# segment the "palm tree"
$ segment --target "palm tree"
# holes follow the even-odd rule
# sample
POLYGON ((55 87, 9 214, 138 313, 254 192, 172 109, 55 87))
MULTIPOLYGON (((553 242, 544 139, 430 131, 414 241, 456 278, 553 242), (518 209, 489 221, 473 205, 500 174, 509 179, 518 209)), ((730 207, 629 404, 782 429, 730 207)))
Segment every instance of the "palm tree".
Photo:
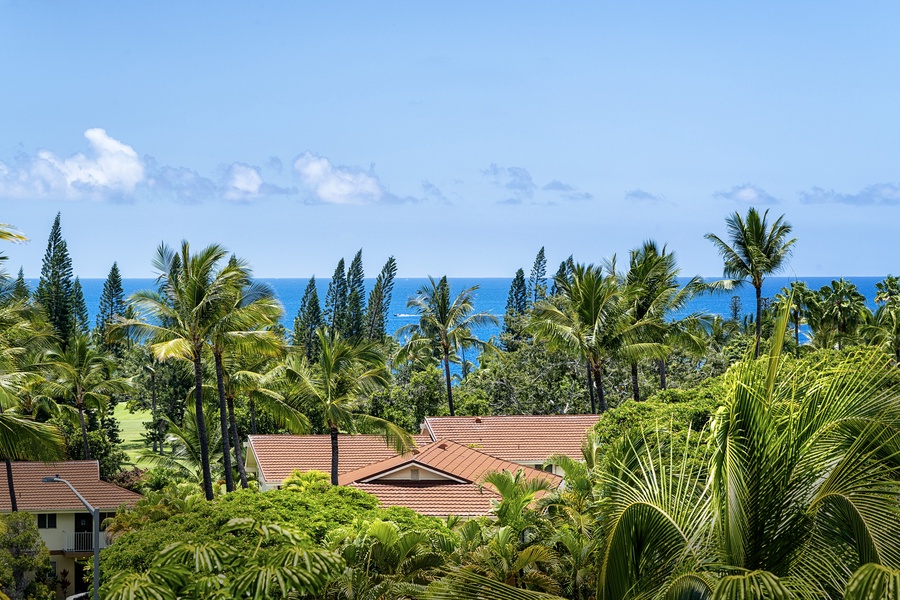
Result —
POLYGON ((285 367, 287 378, 296 384, 297 399, 301 405, 309 407, 322 416, 323 424, 330 434, 332 454, 331 473, 331 483, 337 486, 339 461, 338 442, 340 430, 353 431, 360 427, 381 432, 385 437, 386 442, 398 452, 402 452, 412 445, 412 439, 409 434, 394 424, 358 411, 361 401, 366 393, 387 385, 390 377, 384 358, 376 345, 370 342, 347 340, 323 327, 316 331, 320 344, 320 354, 318 363, 309 366, 301 354, 290 354, 285 367))
POLYGON ((132 389, 129 380, 114 377, 115 361, 109 356, 93 348, 88 337, 83 335, 76 335, 64 348, 53 348, 46 351, 39 366, 48 373, 46 382, 41 386, 47 396, 72 403, 77 408, 85 458, 91 460, 84 409, 93 409, 104 413, 108 405, 111 394, 128 392, 132 389))
POLYGON ((724 260, 724 277, 729 279, 718 284, 719 289, 729 289, 749 281, 755 289, 756 301, 756 339, 754 356, 758 358, 761 335, 762 309, 761 289, 765 277, 777 273, 784 267, 797 238, 786 239, 793 229, 785 220, 783 215, 770 224, 767 221, 768 209, 761 216, 755 208, 750 207, 745 220, 737 211, 726 219, 730 245, 713 233, 706 234, 706 239, 711 240, 724 260))
MULTIPOLYGON (((666 320, 669 315, 684 308, 702 285, 702 279, 696 276, 683 287, 678 282, 679 272, 675 254, 666 251, 666 245, 660 249, 652 239, 630 252, 628 272, 619 276, 624 304, 628 307, 630 322, 635 325, 642 324, 642 340, 646 345, 644 351, 648 356, 656 354, 660 364, 661 387, 665 387, 665 356, 657 356, 661 353, 668 354, 671 346, 665 342, 680 343, 693 349, 703 345, 696 336, 688 335, 695 328, 691 326, 701 315, 691 315, 677 325, 666 320)), ((641 400, 638 378, 638 360, 631 360, 631 367, 633 396, 636 402, 641 400)), ((615 272, 614 258, 609 271, 615 272)))
MULTIPOLYGON (((222 437, 226 490, 230 492, 235 489, 230 450, 229 420, 234 421, 232 402, 230 420, 226 394, 223 356, 225 351, 273 356, 281 353, 283 342, 269 327, 277 323, 283 311, 270 286, 261 282, 252 282, 249 270, 244 263, 232 256, 228 267, 242 274, 242 280, 236 281, 227 299, 223 299, 216 319, 209 331, 209 343, 214 361, 219 402, 220 423, 222 437)), ((240 448, 235 440, 236 459, 240 464, 242 486, 247 487, 246 476, 244 472, 240 448)))
MULTIPOLYGON (((189 481, 202 483, 204 475, 201 445, 199 431, 199 422, 194 407, 188 405, 184 412, 183 421, 180 426, 167 416, 162 417, 167 427, 167 439, 174 447, 172 452, 168 454, 158 454, 152 451, 143 451, 138 458, 138 462, 167 469, 177 476, 189 481)), ((207 443, 210 449, 209 460, 211 464, 219 464, 222 459, 222 445, 219 431, 215 427, 208 431, 207 443)))
POLYGON ((429 275, 429 283, 419 288, 415 297, 408 300, 407 307, 416 309, 419 315, 419 322, 402 328, 397 332, 400 336, 409 335, 411 339, 403 346, 397 360, 402 360, 424 348, 430 348, 438 352, 443 363, 449 410, 451 416, 455 415, 453 402, 450 370, 451 354, 465 347, 485 348, 487 344, 472 335, 472 328, 498 324, 497 318, 487 313, 474 313, 474 293, 479 286, 472 286, 461 291, 455 298, 451 298, 451 291, 446 275, 437 282, 429 275))
POLYGON ((558 296, 554 299, 540 301, 534 305, 528 328, 533 332, 536 339, 547 339, 552 346, 563 348, 583 358, 587 365, 587 377, 592 413, 597 413, 596 395, 601 413, 606 411, 607 407, 602 380, 605 365, 615 350, 612 340, 622 340, 626 328, 624 324, 624 308, 621 302, 621 291, 614 276, 604 276, 600 267, 580 264, 573 265, 570 277, 566 280, 557 282, 558 296))
POLYGON ((192 362, 195 377, 194 408, 196 414, 204 492, 208 500, 214 498, 210 470, 208 434, 204 413, 203 390, 203 357, 214 330, 221 318, 223 306, 233 299, 234 289, 242 283, 245 274, 229 265, 220 266, 227 253, 221 246, 213 244, 192 255, 188 241, 183 241, 178 254, 164 244, 160 245, 153 263, 158 272, 162 291, 138 291, 129 300, 139 315, 137 319, 125 319, 119 324, 152 339, 151 350, 159 360, 183 360, 192 362))
POLYGON ((825 321, 834 329, 838 349, 842 348, 845 342, 855 342, 857 330, 865 321, 869 311, 865 304, 865 298, 858 290, 856 285, 844 279, 832 280, 831 285, 823 286, 819 291, 819 308, 823 313, 825 321))
POLYGON ((804 281, 792 281, 789 287, 784 287, 781 291, 775 298, 774 309, 778 312, 783 309, 783 305, 787 304, 789 312, 789 321, 793 326, 794 331, 795 351, 797 356, 799 356, 800 345, 799 332, 800 325, 804 322, 811 300, 811 293, 804 281))
POLYGON ((867 318, 867 322, 862 327, 860 331, 863 338, 868 344, 882 347, 891 355, 896 363, 900 364, 900 300, 894 299, 878 307, 874 314, 867 318))
POLYGON ((764 360, 740 362, 726 377, 726 403, 716 416, 710 435, 693 435, 699 451, 712 442, 713 454, 706 467, 691 462, 692 452, 675 451, 660 432, 631 436, 607 451, 608 468, 600 472, 599 489, 603 489, 601 555, 597 596, 610 600, 640 597, 738 598, 742 589, 768 589, 772 597, 842 598, 853 573, 869 562, 891 569, 900 569, 900 521, 895 517, 900 507, 898 440, 900 436, 900 386, 891 359, 878 352, 860 351, 836 364, 823 361, 814 368, 783 363, 780 355, 789 312, 785 308, 779 316, 770 353, 764 360))

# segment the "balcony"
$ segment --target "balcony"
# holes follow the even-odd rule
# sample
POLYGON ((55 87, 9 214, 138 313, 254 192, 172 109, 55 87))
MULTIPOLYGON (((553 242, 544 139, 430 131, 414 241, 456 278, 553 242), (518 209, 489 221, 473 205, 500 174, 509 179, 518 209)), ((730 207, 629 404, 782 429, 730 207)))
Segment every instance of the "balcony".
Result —
MULTIPOLYGON (((77 532, 75 533, 64 533, 65 545, 63 549, 66 555, 74 555, 91 554, 93 551, 93 532, 77 532)), ((100 548, 103 549, 107 547, 108 543, 104 532, 100 531, 100 548)))

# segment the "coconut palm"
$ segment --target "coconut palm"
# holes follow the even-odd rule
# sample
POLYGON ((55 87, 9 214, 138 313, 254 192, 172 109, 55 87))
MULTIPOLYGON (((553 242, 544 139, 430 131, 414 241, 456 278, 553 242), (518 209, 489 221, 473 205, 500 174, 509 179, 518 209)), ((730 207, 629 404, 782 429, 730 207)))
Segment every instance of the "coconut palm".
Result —
POLYGON ((896 276, 888 275, 885 279, 875 284, 876 290, 876 294, 874 300, 879 305, 895 301, 900 300, 900 277, 896 276))
POLYGON ((416 309, 420 322, 403 327, 398 332, 399 336, 411 336, 398 355, 400 361, 424 348, 429 348, 438 353, 443 363, 449 410, 451 416, 455 415, 453 402, 450 369, 451 355, 465 347, 485 348, 486 343, 476 338, 472 333, 473 328, 489 325, 495 325, 499 322, 496 317, 487 313, 474 313, 474 293, 479 286, 472 286, 461 291, 455 298, 451 298, 451 291, 446 275, 437 282, 429 276, 429 283, 419 288, 415 297, 408 300, 407 307, 416 309))
POLYGON ((555 299, 540 301, 534 305, 528 326, 537 340, 546 339, 552 347, 562 348, 584 359, 587 365, 588 387, 590 391, 591 412, 596 414, 598 401, 600 412, 604 412, 607 408, 602 378, 606 364, 627 336, 629 329, 624 319, 625 309, 621 301, 621 291, 615 276, 605 276, 600 268, 593 265, 574 264, 569 279, 557 282, 559 293, 555 299))
POLYGON ((768 209, 761 216, 755 208, 751 207, 745 219, 737 211, 726 219, 729 242, 724 241, 712 232, 704 236, 713 243, 724 260, 724 277, 729 279, 718 283, 717 287, 721 289, 730 289, 749 281, 755 290, 756 302, 756 324, 754 357, 758 357, 761 337, 762 307, 761 289, 765 277, 777 273, 784 267, 797 238, 787 239, 793 228, 785 221, 783 214, 770 224, 767 222, 768 209))
POLYGON ((793 326, 796 356, 799 356, 800 345, 799 330, 801 325, 805 320, 809 305, 812 301, 811 296, 811 292, 803 281, 792 281, 789 287, 784 287, 781 291, 775 298, 774 308, 778 313, 783 309, 784 305, 788 305, 789 315, 789 322, 793 326))
POLYGON ((204 493, 210 501, 213 496, 212 481, 210 471, 208 434, 204 413, 203 390, 203 359, 214 329, 220 321, 223 309, 233 298, 235 288, 243 282, 245 276, 240 270, 229 265, 221 266, 227 253, 220 245, 211 245, 192 255, 188 241, 183 241, 177 253, 163 243, 159 247, 153 263, 159 274, 160 291, 138 291, 128 299, 138 314, 138 318, 121 320, 120 325, 151 339, 151 350, 159 360, 186 360, 193 365, 195 378, 194 409, 196 414, 204 493))
POLYGON ((860 332, 866 343, 881 347, 891 355, 896 363, 900 364, 900 300, 895 299, 878 307, 874 314, 870 313, 865 324, 861 327, 860 332))
MULTIPOLYGON (((155 452, 146 450, 139 455, 138 462, 146 465, 164 467, 179 477, 189 481, 202 483, 204 475, 201 446, 199 431, 199 423, 194 406, 187 406, 184 412, 183 421, 180 425, 176 423, 168 416, 164 416, 163 421, 167 426, 167 442, 173 446, 173 450, 168 454, 155 452)), ((223 456, 221 439, 219 429, 213 428, 208 431, 207 441, 209 448, 209 460, 211 464, 221 464, 223 456)))
POLYGON ((130 392, 132 388, 129 380, 114 376, 116 364, 112 357, 92 347, 89 337, 77 334, 64 348, 52 348, 45 352, 39 365, 47 374, 47 379, 41 386, 45 395, 60 401, 71 403, 77 410, 85 458, 91 459, 85 416, 85 409, 92 409, 105 413, 111 394, 130 392))
POLYGON ((320 344, 320 354, 318 362, 310 366, 300 354, 293 354, 288 357, 285 367, 286 378, 296 385, 296 395, 298 403, 323 416, 323 424, 330 434, 332 454, 331 469, 331 484, 338 485, 339 450, 338 443, 340 430, 354 431, 360 428, 378 431, 384 435, 386 443, 394 447, 397 452, 403 452, 413 444, 409 434, 394 424, 359 411, 361 402, 366 394, 388 384, 390 375, 378 346, 370 342, 347 340, 323 327, 316 331, 320 344))
MULTIPOLYGON (((669 354, 673 344, 679 344, 699 352, 703 349, 702 339, 690 333, 696 331, 695 322, 703 317, 696 314, 688 316, 676 323, 668 320, 671 314, 684 308, 702 286, 702 278, 694 277, 684 287, 678 282, 679 272, 675 254, 667 251, 666 246, 660 248, 651 240, 630 252, 628 271, 618 276, 622 292, 623 301, 629 312, 628 317, 632 324, 640 326, 642 340, 646 345, 644 351, 648 357, 656 357, 660 362, 661 387, 665 387, 665 355, 669 354)), ((632 390, 635 401, 641 400, 638 378, 638 360, 631 360, 632 390)), ((609 271, 616 272, 614 258, 609 271)))
MULTIPOLYGON (((242 276, 235 282, 226 298, 222 301, 214 324, 210 327, 208 340, 214 361, 219 405, 226 487, 229 492, 235 489, 230 450, 229 421, 233 421, 233 402, 229 413, 225 385, 225 373, 223 357, 226 352, 272 356, 280 354, 284 342, 269 328, 277 323, 283 312, 280 303, 275 299, 273 290, 267 284, 252 281, 249 270, 243 262, 232 257, 227 268, 237 270, 242 276)), ((246 474, 241 463, 240 469, 243 488, 247 485, 246 474)), ((241 449, 235 440, 235 452, 240 455, 241 449)), ((241 456, 236 456, 238 462, 242 463, 241 456)))
MULTIPOLYGON (((717 414, 711 430, 713 454, 707 468, 693 464, 689 449, 681 455, 665 442, 661 433, 628 437, 608 451, 608 468, 601 472, 602 505, 601 556, 597 596, 609 600, 642 597, 738 598, 750 588, 769 590, 767 597, 841 598, 853 573, 868 562, 892 569, 900 569, 900 519, 900 485, 895 474, 900 463, 900 384, 889 359, 881 353, 859 352, 837 365, 824 365, 811 369, 781 361, 781 350, 789 311, 781 311, 770 355, 763 360, 742 362, 728 373, 726 404, 717 414)), ((693 435, 699 449, 708 443, 706 435, 693 435)))

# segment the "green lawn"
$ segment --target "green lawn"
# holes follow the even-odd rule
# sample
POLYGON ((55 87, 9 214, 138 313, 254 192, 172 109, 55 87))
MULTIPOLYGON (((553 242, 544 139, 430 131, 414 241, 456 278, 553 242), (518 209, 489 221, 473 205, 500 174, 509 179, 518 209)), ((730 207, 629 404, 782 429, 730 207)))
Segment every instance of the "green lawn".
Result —
POLYGON ((125 403, 120 403, 115 406, 114 413, 114 417, 118 420, 121 430, 120 434, 123 440, 121 448, 128 454, 129 460, 133 463, 136 458, 138 453, 145 448, 145 442, 141 436, 145 430, 142 423, 150 420, 150 411, 148 410, 131 413, 126 407, 125 403))

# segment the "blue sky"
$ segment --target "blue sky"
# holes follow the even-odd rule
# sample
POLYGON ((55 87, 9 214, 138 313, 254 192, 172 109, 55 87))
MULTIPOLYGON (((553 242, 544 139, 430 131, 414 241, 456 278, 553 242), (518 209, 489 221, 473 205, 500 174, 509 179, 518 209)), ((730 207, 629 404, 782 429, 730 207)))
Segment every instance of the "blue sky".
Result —
POLYGON ((787 276, 883 275, 900 272, 895 238, 900 222, 900 35, 900 5, 895 2, 676 2, 210 2, 0 1, 0 222, 12 223, 32 238, 29 244, 5 247, 9 269, 37 277, 50 225, 58 210, 77 274, 102 278, 116 259, 125 277, 149 277, 151 256, 159 242, 220 243, 249 260, 261 277, 329 277, 337 260, 362 248, 371 275, 390 254, 398 259, 400 275, 510 276, 545 245, 551 271, 566 256, 593 263, 654 238, 677 252, 685 274, 720 275, 721 263, 703 233, 724 233, 724 217, 754 204, 793 223, 798 245, 787 276))

